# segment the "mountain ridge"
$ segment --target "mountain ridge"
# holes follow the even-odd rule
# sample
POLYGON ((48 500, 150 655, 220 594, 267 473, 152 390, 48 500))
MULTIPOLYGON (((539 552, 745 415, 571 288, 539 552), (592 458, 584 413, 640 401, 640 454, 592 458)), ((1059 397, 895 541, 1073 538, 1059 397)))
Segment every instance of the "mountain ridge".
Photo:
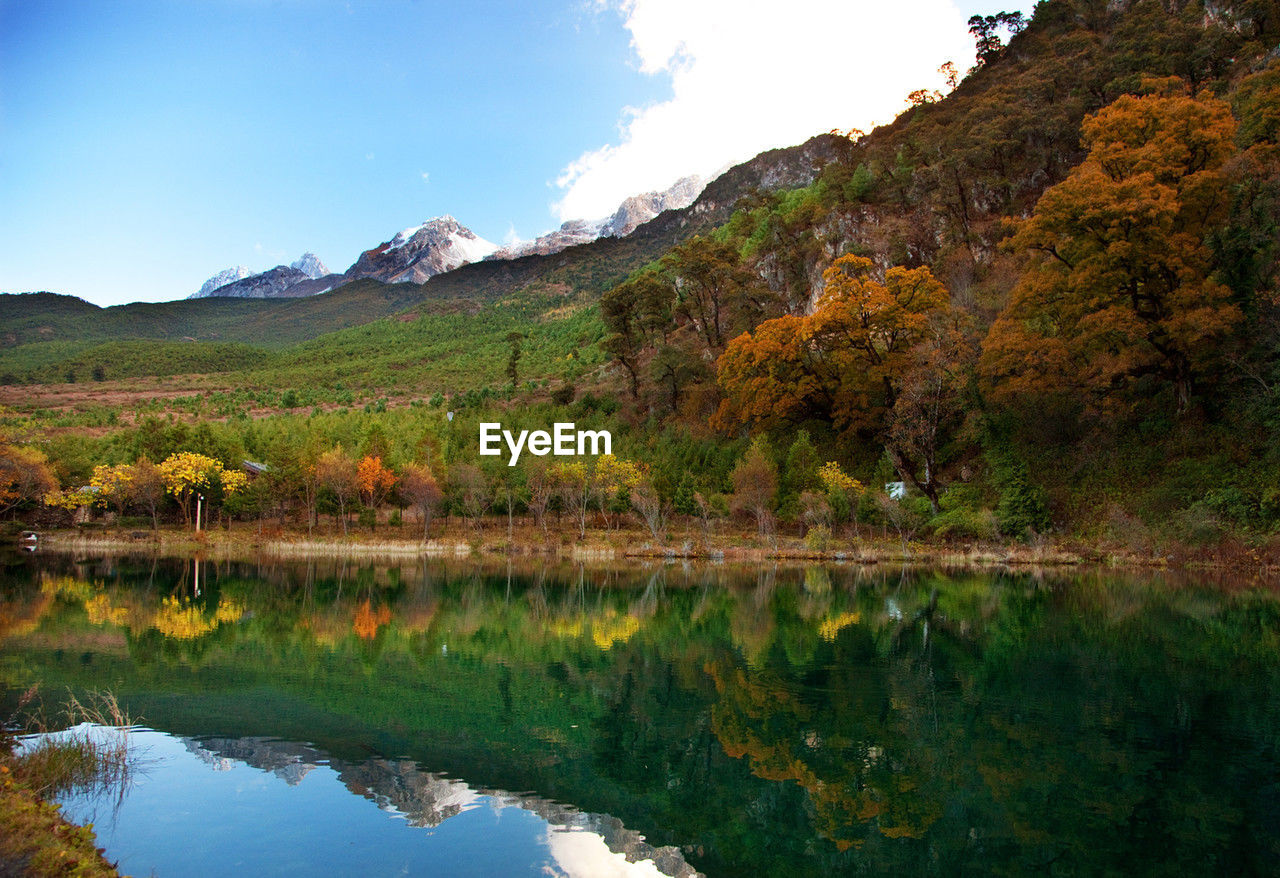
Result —
MULTIPOLYGON (((602 238, 548 255, 531 254, 511 260, 474 262, 435 276, 426 283, 387 283, 371 278, 345 280, 327 292, 298 298, 258 299, 215 297, 101 307, 67 294, 43 293, 0 294, 0 324, 7 330, 0 338, 0 350, 57 341, 83 348, 104 341, 145 339, 237 341, 277 348, 418 307, 449 310, 472 310, 534 283, 565 287, 596 296, 675 244, 695 234, 704 233, 727 220, 739 198, 764 187, 786 187, 811 183, 821 168, 847 154, 853 145, 843 136, 820 134, 800 145, 770 150, 728 170, 707 185, 692 205, 661 213, 624 238, 602 238)), ((20 365, 10 362, 3 368, 16 374, 20 365)), ((306 283, 324 284, 325 278, 306 283)))

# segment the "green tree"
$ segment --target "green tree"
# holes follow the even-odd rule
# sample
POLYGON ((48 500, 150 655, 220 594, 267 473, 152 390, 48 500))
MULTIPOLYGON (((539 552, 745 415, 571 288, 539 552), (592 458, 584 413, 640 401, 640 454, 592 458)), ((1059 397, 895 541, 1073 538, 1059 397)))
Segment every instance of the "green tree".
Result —
POLYGON ((778 472, 767 441, 764 437, 756 437, 729 477, 733 487, 731 508, 737 511, 746 511, 753 516, 757 524, 758 535, 763 536, 772 533, 774 525, 773 513, 776 507, 776 497, 778 486, 778 472))
POLYGON ((779 505, 785 515, 794 517, 799 513, 798 502, 800 495, 819 486, 819 456, 807 430, 801 429, 797 434, 795 439, 788 449, 780 477, 779 505))

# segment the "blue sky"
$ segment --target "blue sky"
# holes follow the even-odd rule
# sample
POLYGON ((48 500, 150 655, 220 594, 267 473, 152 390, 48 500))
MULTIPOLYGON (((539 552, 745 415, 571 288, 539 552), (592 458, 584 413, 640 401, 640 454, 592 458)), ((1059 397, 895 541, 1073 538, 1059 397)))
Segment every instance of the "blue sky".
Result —
POLYGON ((183 298, 218 270, 239 264, 261 271, 313 250, 334 271, 344 271, 362 251, 429 217, 449 213, 487 239, 531 238, 572 217, 603 217, 626 195, 664 187, 685 173, 702 173, 828 129, 888 120, 909 90, 934 83, 936 66, 953 56, 962 70, 972 62, 972 42, 963 25, 970 13, 997 11, 999 4, 909 0, 913 10, 881 3, 794 0, 786 4, 732 0, 556 0, 552 2, 328 2, 321 0, 170 2, 0 0, 0 292, 67 292, 102 305, 183 298), (841 42, 814 46, 835 24, 845 31, 841 42))

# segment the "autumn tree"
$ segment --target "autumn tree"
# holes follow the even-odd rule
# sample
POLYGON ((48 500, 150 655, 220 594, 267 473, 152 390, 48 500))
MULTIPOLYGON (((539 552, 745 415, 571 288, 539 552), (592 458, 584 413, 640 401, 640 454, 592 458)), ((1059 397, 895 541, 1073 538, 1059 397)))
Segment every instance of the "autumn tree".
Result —
POLYGON ((1127 387, 1135 377, 1154 376, 1172 388, 1175 411, 1186 411, 1200 377, 1209 369, 1222 343, 1242 318, 1228 288, 1213 277, 1214 263, 1205 239, 1224 220, 1229 200, 1222 167, 1234 150, 1235 123, 1226 104, 1207 95, 1125 95, 1086 120, 1082 131, 1089 155, 1063 182, 1045 192, 1031 217, 1020 224, 1009 246, 1029 255, 1025 271, 983 345, 983 369, 998 391, 1007 394, 1058 389, 1102 396, 1127 387))
POLYGON ((879 280, 870 259, 846 254, 824 272, 825 289, 812 314, 805 317, 789 315, 762 323, 756 330, 733 339, 716 365, 724 399, 713 423, 725 430, 744 423, 768 429, 813 418, 829 420, 841 433, 857 433, 885 444, 904 479, 917 483, 936 504, 938 488, 935 467, 922 474, 920 459, 901 440, 910 434, 889 430, 890 419, 904 387, 914 387, 921 378, 914 373, 934 362, 917 349, 938 342, 939 326, 956 319, 946 289, 927 268, 892 267, 879 280))
POLYGON ((839 520, 847 517, 853 521, 855 532, 855 539, 858 535, 857 504, 865 489, 861 482, 849 475, 835 461, 828 461, 819 468, 818 477, 824 489, 833 514, 839 520))
POLYGON ((37 501, 59 486, 48 464, 45 454, 35 447, 0 442, 0 513, 7 512, 25 502, 37 501))
POLYGON ((644 480, 644 472, 635 462, 609 454, 600 456, 591 471, 590 482, 590 491, 592 498, 609 524, 609 509, 619 502, 624 510, 629 502, 629 493, 644 480))
POLYGON ((395 484, 395 474, 387 467, 383 465, 381 457, 365 455, 356 465, 356 481, 360 498, 367 508, 376 510, 384 501, 387 494, 395 484))
POLYGON ((322 453, 316 461, 316 473, 319 484, 330 492, 338 508, 338 515, 342 522, 344 536, 348 532, 347 515, 347 506, 358 495, 359 489, 354 460, 339 445, 322 453))
POLYGON ((409 464, 402 468, 398 489, 400 494, 418 513, 423 525, 423 540, 427 539, 432 518, 443 499, 444 495, 432 470, 427 465, 409 464))
POLYGON ((176 499, 187 523, 191 524, 191 503, 196 496, 220 490, 223 495, 229 495, 243 489, 247 483, 247 478, 242 471, 225 469, 217 459, 196 452, 182 451, 170 455, 157 466, 168 493, 176 499))
POLYGON ((947 291, 927 268, 890 267, 882 282, 876 278, 872 261, 861 256, 845 255, 824 272, 825 292, 808 317, 787 316, 764 322, 754 331, 734 339, 716 365, 725 400, 716 418, 722 427, 739 421, 769 427, 811 416, 828 418, 841 430, 878 426, 896 398, 902 374, 909 366, 911 349, 926 337, 931 315, 949 307, 947 291))
POLYGON ((134 467, 127 464, 95 466, 89 484, 96 492, 95 502, 99 505, 109 505, 115 508, 116 514, 121 516, 130 499, 129 487, 134 475, 134 467))

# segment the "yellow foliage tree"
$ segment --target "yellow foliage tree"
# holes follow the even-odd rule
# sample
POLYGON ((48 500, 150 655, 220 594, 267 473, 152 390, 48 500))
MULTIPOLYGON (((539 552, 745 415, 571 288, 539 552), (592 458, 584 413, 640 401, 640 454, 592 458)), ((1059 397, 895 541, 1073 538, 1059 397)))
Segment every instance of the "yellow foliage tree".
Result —
POLYGON ((230 495, 244 488, 248 480, 243 472, 225 469, 220 462, 213 458, 193 452, 176 452, 160 463, 158 469, 166 489, 178 502, 187 523, 191 523, 190 504, 196 494, 220 487, 224 495, 230 495))
POLYGON ((117 512, 121 512, 130 499, 130 487, 134 479, 134 467, 126 464, 112 466, 102 465, 95 466, 89 485, 96 490, 95 503, 101 506, 111 505, 116 507, 117 512))

